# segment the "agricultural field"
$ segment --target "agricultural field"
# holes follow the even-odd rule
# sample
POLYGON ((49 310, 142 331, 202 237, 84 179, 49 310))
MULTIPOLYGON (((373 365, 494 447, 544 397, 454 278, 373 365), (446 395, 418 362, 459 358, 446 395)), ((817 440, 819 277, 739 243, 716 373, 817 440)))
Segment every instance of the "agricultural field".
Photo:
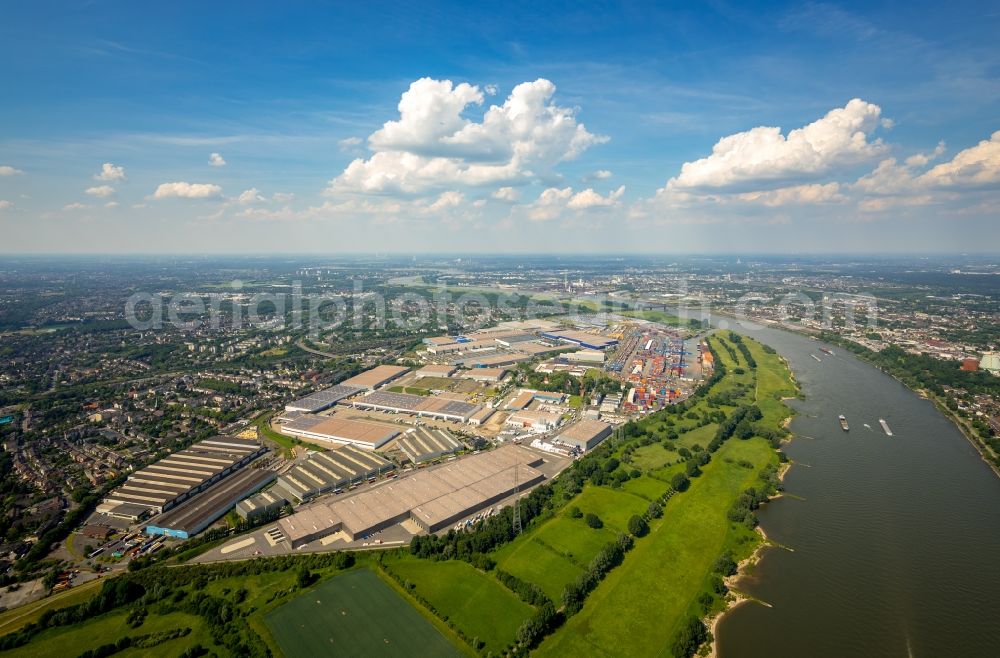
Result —
POLYGON ((498 652, 513 642, 518 628, 533 612, 533 608, 519 599, 490 575, 480 572, 464 561, 431 561, 407 557, 384 561, 384 566, 403 580, 413 585, 412 592, 432 605, 440 615, 445 616, 469 638, 483 642, 485 651, 498 652))
POLYGON ((412 606, 369 569, 356 569, 334 577, 306 591, 265 616, 265 623, 285 656, 397 656, 405 658, 430 655, 439 656, 462 656, 461 652, 412 606))

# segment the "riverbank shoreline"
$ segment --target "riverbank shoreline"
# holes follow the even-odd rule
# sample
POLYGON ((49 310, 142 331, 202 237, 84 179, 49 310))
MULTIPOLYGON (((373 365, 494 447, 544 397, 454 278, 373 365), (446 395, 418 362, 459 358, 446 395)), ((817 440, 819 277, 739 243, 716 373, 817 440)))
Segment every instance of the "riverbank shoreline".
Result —
MULTIPOLYGON (((865 353, 859 353, 840 343, 836 343, 843 349, 849 350, 851 354, 892 378, 917 396, 931 401, 939 411, 954 424, 979 454, 981 458, 999 479, 1000 477, 1000 466, 991 460, 992 455, 988 451, 979 438, 973 435, 961 418, 950 409, 935 395, 929 393, 925 390, 913 388, 895 374, 884 369, 866 357, 865 353)), ((814 331, 763 318, 741 317, 719 311, 713 310, 712 312, 724 317, 733 319, 737 321, 744 320, 774 329, 784 330, 820 341, 818 333, 814 331)), ((845 338, 838 336, 840 342, 852 342, 845 338)), ((795 381, 794 372, 792 372, 793 381, 795 381)), ((740 328, 746 329, 741 323, 740 328)))
MULTIPOLYGON (((719 625, 728 614, 745 603, 754 602, 767 606, 768 604, 748 596, 736 588, 742 579, 749 577, 749 569, 758 563, 767 549, 778 547, 769 538, 765 530, 758 524, 754 529, 760 536, 760 540, 749 556, 739 562, 735 574, 722 579, 729 591, 724 599, 726 606, 716 614, 704 617, 701 622, 709 629, 709 636, 705 643, 709 650, 704 655, 710 658, 719 658, 718 631, 719 625)), ((788 370, 789 377, 796 389, 797 395, 793 397, 781 397, 782 403, 794 399, 803 399, 802 389, 789 362, 783 357, 779 358, 788 370)), ((786 461, 779 464, 777 477, 782 484, 793 462, 786 461)), ((798 412, 786 404, 790 414, 781 422, 780 427, 787 430, 791 422, 798 412)), ((784 496, 783 490, 780 490, 761 504, 765 505, 784 496)), ((781 442, 782 447, 794 439, 793 433, 781 442)), ((775 452, 781 452, 779 447, 775 452)))
MULTIPOLYGON (((707 642, 708 652, 704 655, 708 658, 719 658, 718 633, 718 626, 728 614, 744 604, 754 602, 767 606, 768 604, 746 595, 737 588, 740 581, 749 576, 748 570, 761 560, 766 550, 780 547, 771 541, 764 529, 759 524, 755 529, 762 538, 759 543, 748 557, 738 563, 736 573, 723 580, 729 590, 726 599, 726 607, 714 615, 705 617, 702 621, 709 630, 710 634, 707 642)), ((785 462, 779 467, 778 478, 782 483, 786 475, 792 466, 792 462, 785 462)), ((768 504, 783 497, 784 493, 779 491, 762 504, 768 504)))

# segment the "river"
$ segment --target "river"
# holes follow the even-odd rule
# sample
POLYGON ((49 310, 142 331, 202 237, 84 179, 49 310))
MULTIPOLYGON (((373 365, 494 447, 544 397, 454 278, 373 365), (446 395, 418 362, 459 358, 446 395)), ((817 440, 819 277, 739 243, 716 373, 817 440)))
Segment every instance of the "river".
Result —
POLYGON ((745 321, 735 328, 771 346, 787 359, 807 399, 790 403, 799 412, 790 426, 796 437, 784 450, 795 463, 785 478, 785 495, 759 510, 761 525, 771 539, 786 548, 769 548, 739 588, 772 607, 748 602, 729 612, 718 625, 718 647, 721 658, 992 657, 1000 655, 1000 481, 958 429, 932 405, 887 375, 836 346, 833 357, 820 352, 814 339, 773 328, 758 328, 745 321), (877 422, 885 417, 895 435, 887 438, 877 422), (843 433, 836 419, 843 412, 851 429, 843 433))

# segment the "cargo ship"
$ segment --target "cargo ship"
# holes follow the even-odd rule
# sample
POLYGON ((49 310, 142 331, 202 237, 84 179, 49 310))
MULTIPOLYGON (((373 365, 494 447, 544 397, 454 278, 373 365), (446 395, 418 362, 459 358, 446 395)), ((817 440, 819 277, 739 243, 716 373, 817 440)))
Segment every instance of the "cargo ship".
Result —
POLYGON ((879 422, 883 430, 887 436, 892 437, 893 433, 885 420, 880 418, 879 422))
POLYGON ((839 422, 842 429, 842 430, 846 432, 849 431, 849 426, 847 421, 844 415, 842 413, 839 417, 839 422))
POLYGON ((820 347, 819 350, 824 353, 828 355, 833 355, 833 352, 829 349, 824 347, 820 347))

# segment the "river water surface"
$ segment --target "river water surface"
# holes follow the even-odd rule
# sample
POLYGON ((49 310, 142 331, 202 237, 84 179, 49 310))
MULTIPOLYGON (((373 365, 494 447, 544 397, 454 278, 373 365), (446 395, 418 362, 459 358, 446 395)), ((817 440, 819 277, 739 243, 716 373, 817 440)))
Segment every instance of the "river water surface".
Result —
POLYGON ((799 413, 790 426, 797 438, 784 449, 795 463, 785 478, 786 495, 760 509, 761 526, 772 540, 792 550, 769 548, 740 588, 773 607, 748 602, 726 614, 717 630, 721 658, 1000 657, 1000 481, 957 428, 932 405, 888 376, 835 346, 833 357, 820 352, 814 339, 772 328, 757 328, 745 321, 734 328, 774 347, 789 363, 807 399, 791 403, 799 413), (887 438, 877 422, 885 417, 895 435, 887 438), (836 419, 843 412, 851 429, 843 433, 836 419))

